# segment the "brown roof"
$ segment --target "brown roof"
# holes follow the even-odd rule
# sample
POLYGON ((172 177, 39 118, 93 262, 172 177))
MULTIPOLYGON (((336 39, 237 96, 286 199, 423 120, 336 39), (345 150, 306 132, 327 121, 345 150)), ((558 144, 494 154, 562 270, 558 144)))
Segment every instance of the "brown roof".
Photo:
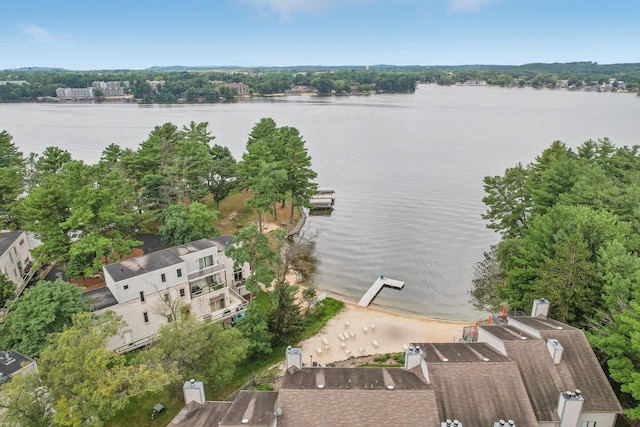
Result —
POLYGON ((278 420, 278 427, 367 426, 416 426, 439 427, 439 418, 435 396, 431 386, 411 372, 398 368, 306 368, 302 370, 295 369, 286 372, 279 394, 278 405, 282 411, 282 415, 278 420), (318 388, 317 384, 324 384, 325 388, 318 388), (388 389, 388 385, 393 385, 394 389, 388 389))
POLYGON ((622 412, 622 408, 597 359, 583 331, 572 328, 560 330, 542 330, 541 334, 543 339, 556 339, 564 349, 561 362, 557 367, 565 389, 570 390, 580 389, 584 400, 584 411, 622 412))
POLYGON ((193 401, 184 407, 168 425, 168 427, 175 427, 179 426, 190 427, 217 427, 232 404, 232 402, 215 402, 207 401, 202 405, 193 401))
POLYGON ((504 341, 522 340, 523 337, 530 339, 537 339, 537 338, 512 326, 504 325, 506 326, 496 325, 486 325, 479 327, 492 335, 504 341))
POLYGON ((538 339, 508 341, 504 343, 508 356, 517 362, 519 370, 537 419, 541 421, 559 421, 557 410, 559 396, 560 392, 565 390, 558 371, 547 348, 546 340, 538 339))
POLYGON ((413 344, 420 347, 423 351, 423 357, 428 363, 442 363, 444 358, 448 360, 444 363, 486 363, 485 358, 491 361, 508 361, 510 360, 486 343, 422 343, 420 344, 413 344))
POLYGON ((539 331, 548 330, 580 330, 576 328, 550 318, 539 317, 521 316, 515 317, 510 317, 508 322, 515 321, 520 322, 527 326, 531 327, 539 331))
POLYGON ((275 425, 276 419, 276 403, 278 396, 278 392, 250 391, 243 390, 238 395, 230 408, 222 420, 220 427, 258 426, 269 427, 275 425), (243 419, 249 420, 243 424, 243 419))
POLYGON ((320 384, 324 390, 341 389, 381 390, 391 386, 396 390, 420 390, 431 389, 431 386, 412 373, 400 368, 306 368, 301 370, 296 368, 286 372, 281 389, 317 389, 320 384))
POLYGON ((424 358, 427 362, 427 368, 429 379, 434 389, 441 419, 457 419, 465 426, 492 426, 494 421, 501 419, 513 419, 517 426, 536 426, 537 421, 523 382, 515 362, 492 349, 488 344, 480 343, 468 344, 442 343, 440 344, 418 344, 424 351, 424 358), (443 361, 440 355, 444 356, 449 361, 443 361), (489 358, 484 362, 483 357, 489 358))

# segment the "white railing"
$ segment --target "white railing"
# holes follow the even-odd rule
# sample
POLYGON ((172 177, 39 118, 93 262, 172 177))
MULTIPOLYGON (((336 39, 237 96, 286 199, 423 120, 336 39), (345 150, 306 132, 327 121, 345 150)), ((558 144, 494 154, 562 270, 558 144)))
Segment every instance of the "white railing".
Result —
POLYGON ((216 262, 216 264, 201 269, 195 272, 188 274, 188 279, 191 280, 201 278, 212 274, 223 269, 225 265, 219 262, 216 262))

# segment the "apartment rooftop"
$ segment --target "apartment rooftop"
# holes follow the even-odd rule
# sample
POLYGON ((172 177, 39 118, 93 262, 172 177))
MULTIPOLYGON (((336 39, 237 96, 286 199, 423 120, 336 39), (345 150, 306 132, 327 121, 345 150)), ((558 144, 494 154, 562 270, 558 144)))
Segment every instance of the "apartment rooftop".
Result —
POLYGON ((432 387, 412 373, 403 369, 395 368, 360 368, 356 369, 322 368, 305 369, 290 370, 283 380, 281 389, 296 389, 300 390, 311 389, 338 390, 366 390, 370 391, 381 390, 430 390, 432 387))
POLYGON ((20 236, 24 232, 20 231, 11 231, 7 232, 0 232, 0 255, 4 254, 11 246, 20 236))
POLYGON ((163 268, 178 264, 184 261, 180 257, 191 253, 217 246, 208 239, 201 239, 196 241, 170 248, 164 249, 116 263, 107 265, 104 268, 114 281, 121 281, 163 268))

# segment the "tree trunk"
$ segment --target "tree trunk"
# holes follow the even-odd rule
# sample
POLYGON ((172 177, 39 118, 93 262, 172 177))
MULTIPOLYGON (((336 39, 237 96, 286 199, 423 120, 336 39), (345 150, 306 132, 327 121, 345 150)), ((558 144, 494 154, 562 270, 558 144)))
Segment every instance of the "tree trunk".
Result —
POLYGON ((281 208, 285 208, 286 206, 286 200, 283 198, 281 202, 281 208))
POLYGON ((292 195, 292 198, 290 206, 290 224, 293 224, 294 214, 294 200, 292 195))
POLYGON ((263 229, 262 222, 262 211, 260 210, 258 210, 259 226, 259 231, 261 234, 263 229))
POLYGON ((277 224, 278 219, 277 218, 277 203, 275 200, 273 204, 274 218, 274 220, 277 224))

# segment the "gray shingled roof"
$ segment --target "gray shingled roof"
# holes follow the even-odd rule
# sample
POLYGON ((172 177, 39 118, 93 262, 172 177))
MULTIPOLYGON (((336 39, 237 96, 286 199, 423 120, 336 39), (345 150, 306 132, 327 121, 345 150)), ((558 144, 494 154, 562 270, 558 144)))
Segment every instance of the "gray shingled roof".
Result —
POLYGON ((485 343, 442 343, 438 344, 422 343, 418 344, 423 350, 423 357, 426 361, 429 378, 436 394, 439 413, 442 419, 457 419, 465 426, 492 426, 494 421, 501 419, 513 419, 517 426, 536 426, 537 422, 516 362, 502 355, 485 343), (485 362, 479 355, 486 357, 490 360, 485 362), (442 361, 444 355, 449 361, 442 361))
POLYGON ((511 319, 522 323, 539 331, 550 330, 580 330, 576 328, 550 318, 523 316, 518 316, 511 319))
POLYGON ((0 255, 4 254, 7 250, 19 237, 22 233, 22 231, 13 231, 9 232, 0 232, 0 255))
POLYGON ((398 368, 307 368, 300 370, 295 368, 286 372, 279 394, 278 405, 282 410, 282 415, 277 422, 279 427, 371 426, 416 426, 439 427, 439 418, 434 391, 431 387, 411 372, 398 368), (387 389, 390 380, 396 385, 393 390, 387 389), (316 387, 322 382, 326 386, 321 389, 316 387))
POLYGON ((125 280, 143 274, 173 265, 178 264, 182 262, 181 256, 201 250, 210 248, 216 245, 207 239, 201 239, 196 241, 170 248, 161 250, 105 266, 104 269, 115 281, 125 280))
POLYGON ((561 378, 547 348, 546 340, 532 338, 524 341, 518 340, 505 341, 505 346, 508 356, 516 361, 538 421, 559 421, 557 410, 559 395, 564 388, 561 378))
POLYGON ((278 392, 250 391, 243 390, 238 395, 229 409, 221 421, 220 427, 232 427, 249 426, 270 427, 275 425, 276 417, 276 404, 278 397, 278 392), (245 423, 242 423, 243 418, 249 421, 245 423))
POLYGON ((171 422, 167 427, 177 427, 181 426, 186 427, 218 427, 224 416, 231 406, 233 402, 215 402, 207 401, 202 405, 192 401, 189 405, 185 406, 171 422))
POLYGON ((479 328, 484 330, 503 341, 507 341, 522 340, 523 337, 527 339, 539 339, 532 335, 526 333, 512 326, 504 325, 506 326, 496 325, 484 325, 479 328))
POLYGON ((484 358, 488 358, 491 361, 509 361, 509 359, 487 344, 483 343, 422 343, 420 344, 415 344, 423 350, 423 358, 429 363, 440 363, 443 359, 447 359, 449 363, 485 363, 484 358))
POLYGON ((583 331, 568 327, 562 330, 542 330, 541 334, 543 339, 557 339, 564 349, 562 359, 557 368, 566 390, 580 389, 584 398, 584 411, 603 411, 622 412, 621 406, 614 393, 583 331))

